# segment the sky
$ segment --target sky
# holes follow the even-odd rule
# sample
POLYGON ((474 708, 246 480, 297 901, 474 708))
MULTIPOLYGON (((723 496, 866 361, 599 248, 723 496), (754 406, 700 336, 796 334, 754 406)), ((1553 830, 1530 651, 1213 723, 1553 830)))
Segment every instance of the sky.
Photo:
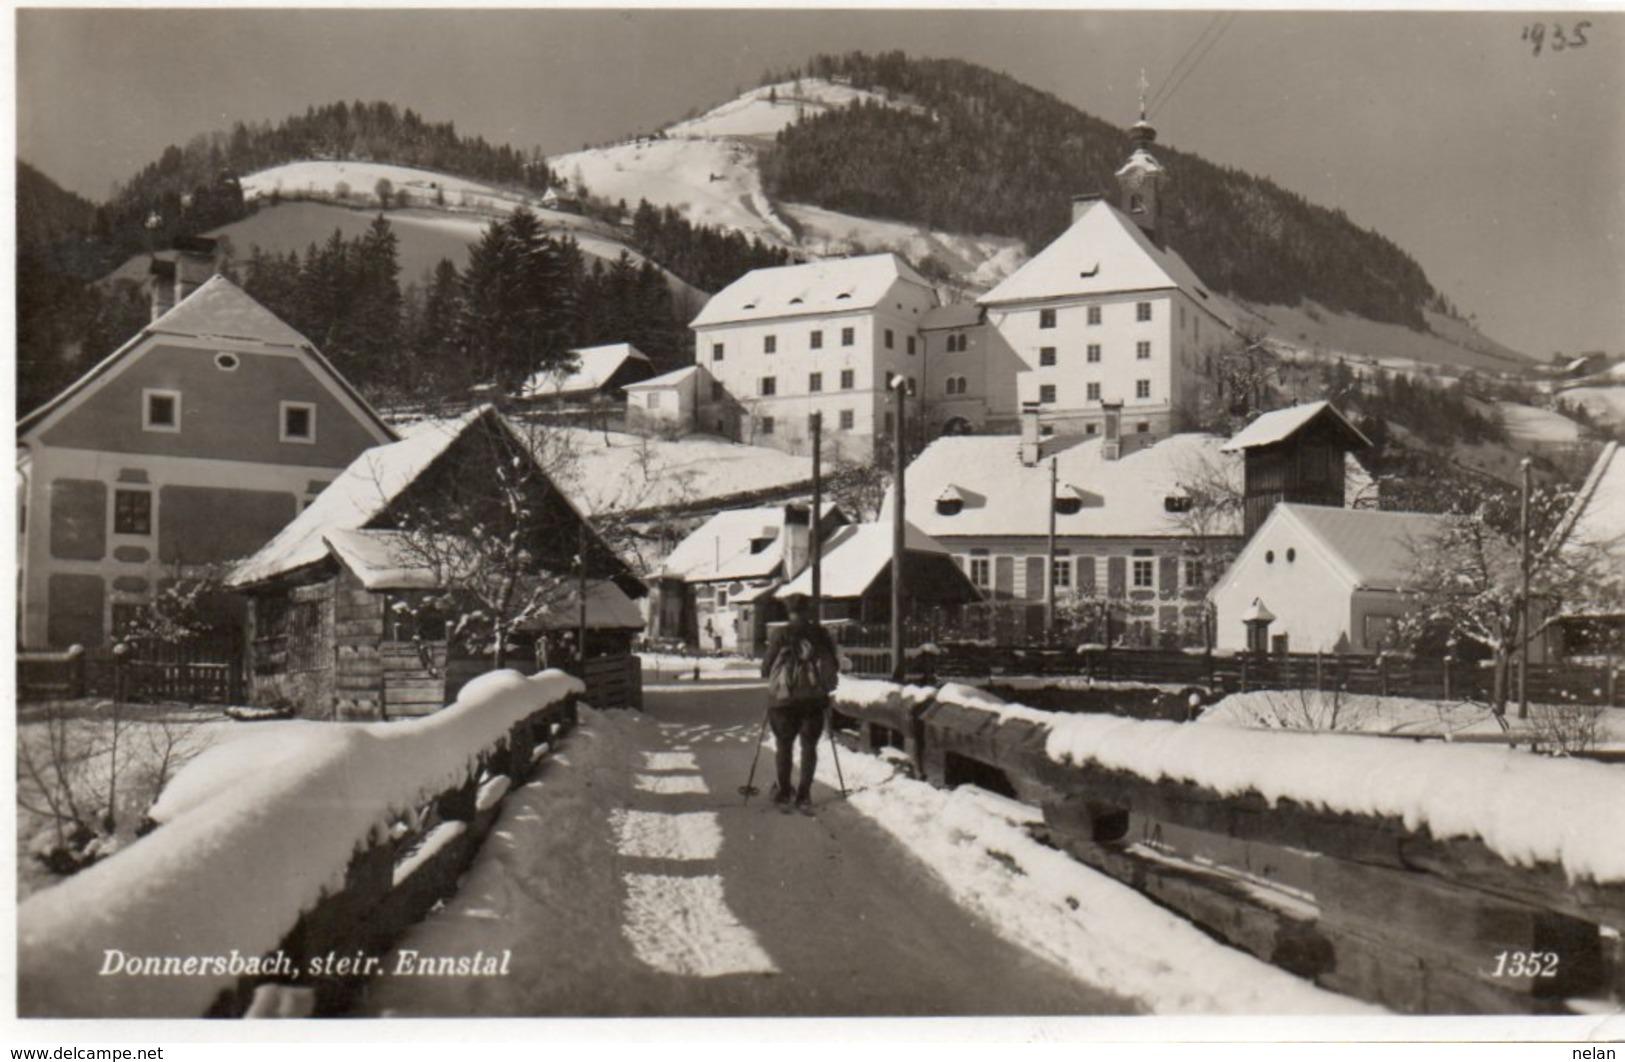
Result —
POLYGON ((564 9, 21 9, 16 20, 17 155, 70 189, 97 201, 172 144, 241 121, 273 121, 337 99, 387 100, 491 141, 557 154, 654 130, 753 86, 765 70, 791 68, 820 52, 901 50, 912 56, 960 58, 994 68, 1120 126, 1135 120, 1141 69, 1151 85, 1160 142, 1263 176, 1390 238, 1419 261, 1436 287, 1494 338, 1538 357, 1590 349, 1625 350, 1625 2, 1568 13, 1542 12, 1545 40, 1538 56, 1526 34, 1533 16, 1510 11, 1395 12, 1250 10, 1221 21, 1216 8, 1149 12, 1097 9, 564 9), (1555 50, 1556 24, 1571 43, 1581 21, 1585 45, 1555 50))

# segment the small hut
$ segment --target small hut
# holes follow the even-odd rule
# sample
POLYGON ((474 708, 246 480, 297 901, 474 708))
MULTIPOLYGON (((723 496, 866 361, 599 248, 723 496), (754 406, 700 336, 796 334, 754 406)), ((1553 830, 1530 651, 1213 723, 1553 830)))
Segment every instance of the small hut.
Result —
POLYGON ((249 598, 248 675, 250 700, 258 704, 285 704, 311 719, 383 719, 425 714, 447 704, 467 678, 495 666, 529 668, 561 664, 580 674, 613 672, 622 677, 636 666, 630 641, 642 625, 632 600, 645 589, 535 461, 531 448, 493 408, 483 407, 451 422, 420 426, 401 441, 366 451, 274 539, 233 571, 227 584, 249 598), (468 626, 476 582, 495 577, 514 578, 518 599, 536 603, 497 648, 474 651, 457 635, 468 626), (501 527, 506 510, 522 567, 494 574, 482 565, 483 540, 501 527), (447 517, 429 529, 420 520, 425 512, 447 517))

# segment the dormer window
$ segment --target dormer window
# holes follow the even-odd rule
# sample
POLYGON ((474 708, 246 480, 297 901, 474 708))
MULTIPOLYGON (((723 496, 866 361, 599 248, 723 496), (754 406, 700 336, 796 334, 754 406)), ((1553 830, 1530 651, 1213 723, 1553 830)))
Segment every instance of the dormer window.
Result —
POLYGON ((851 298, 851 292, 842 292, 836 296, 836 300, 846 300, 851 298))
POLYGON ((281 422, 280 441, 295 443, 314 443, 316 439, 316 407, 310 402, 281 402, 281 422))
POLYGON ((179 391, 156 389, 143 389, 143 431, 178 433, 181 429, 181 395, 179 391))
POLYGON ((957 496, 953 497, 944 496, 937 499, 935 504, 938 514, 946 516, 955 516, 963 510, 963 500, 957 496))
POLYGON ((1182 513, 1191 511, 1193 502, 1191 496, 1184 494, 1171 494, 1164 497, 1164 503, 1165 511, 1172 513, 1182 513))

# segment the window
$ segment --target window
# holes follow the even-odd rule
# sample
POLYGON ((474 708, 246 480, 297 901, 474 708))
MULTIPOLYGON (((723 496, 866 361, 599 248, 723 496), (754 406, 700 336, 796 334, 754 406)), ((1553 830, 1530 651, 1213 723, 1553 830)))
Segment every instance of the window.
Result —
POLYGON ((1052 575, 1052 584, 1056 590, 1070 589, 1072 584, 1072 563, 1070 557, 1056 556, 1052 575))
POLYGON ((951 333, 947 339, 947 352, 951 353, 964 352, 968 349, 968 336, 964 333, 951 333))
POLYGON ((222 371, 231 372, 236 370, 240 364, 240 360, 237 354, 230 352, 219 352, 215 355, 214 364, 222 371))
POLYGON ((1137 342, 1136 347, 1136 356, 1138 360, 1148 360, 1151 356, 1151 342, 1142 340, 1137 342))
POLYGON ((823 348, 823 334, 822 330, 813 330, 810 334, 810 349, 817 350, 823 348))
POLYGON ((1136 318, 1138 322, 1147 322, 1152 320, 1152 304, 1149 302, 1138 302, 1136 308, 1136 318))
POLYGON ((1186 588, 1200 588, 1205 586, 1205 566, 1202 558, 1196 557, 1184 558, 1183 566, 1184 572, 1184 584, 1186 588))
POLYGON ((841 331, 841 346, 846 347, 853 346, 855 342, 855 329, 851 327, 843 327, 841 331))
POLYGON ((851 369, 843 369, 840 374, 840 388, 843 390, 852 390, 855 386, 855 371, 851 369))
POLYGON ((148 491, 125 490, 121 489, 115 491, 114 504, 114 533, 129 535, 151 535, 151 519, 152 494, 148 491))
POLYGON ((1140 399, 1146 399, 1151 397, 1151 381, 1146 379, 1136 380, 1136 397, 1140 399))
POLYGON ((963 395, 967 393, 968 385, 968 378, 961 375, 947 377, 945 390, 948 395, 963 395))
POLYGON ((1089 382, 1086 386, 1086 399, 1089 401, 1099 401, 1101 396, 1101 384, 1098 382, 1089 382))
POLYGON ((1087 310, 1087 325, 1096 326, 1102 324, 1102 310, 1100 306, 1096 305, 1090 305, 1087 310))
POLYGON ((853 409, 842 409, 839 414, 839 428, 843 431, 853 431, 855 418, 853 409))
POLYGON ((1132 587, 1138 589, 1155 589, 1155 563, 1153 559, 1136 557, 1132 562, 1132 587))
POLYGON ((148 431, 167 432, 180 432, 181 396, 178 391, 149 389, 143 389, 143 429, 148 431))
POLYGON ((659 402, 660 396, 659 392, 652 392, 647 395, 646 409, 654 410, 659 408, 659 402))
POLYGON ((776 353, 776 335, 765 335, 763 341, 765 354, 771 354, 776 353))
POLYGON ((1056 327, 1056 310, 1052 308, 1040 310, 1039 325, 1040 329, 1051 329, 1056 327))
POLYGON ((1087 353, 1086 360, 1090 363, 1099 363, 1101 360, 1101 344, 1089 344, 1087 348, 1087 353))
POLYGON ((712 344, 711 354, 713 361, 720 361, 724 359, 724 345, 720 342, 712 344))
POLYGON ((980 557, 972 556, 969 560, 969 573, 971 581, 976 587, 986 587, 990 585, 991 559, 984 556, 980 557))
POLYGON ((912 356, 916 354, 916 337, 912 335, 906 337, 906 354, 912 356))
POLYGON ((1041 347, 1039 353, 1039 364, 1042 368, 1056 365, 1056 348, 1052 347, 1041 347))
POLYGON ((760 418, 760 430, 762 435, 772 435, 775 431, 775 418, 770 416, 760 418))
POLYGON ((1098 430, 1098 424, 1091 422, 1085 425, 1085 434, 1091 436, 1097 434, 1098 430))
POLYGON ((810 392, 822 392, 822 372, 809 373, 808 384, 808 388, 810 392))
POLYGON ((1052 384, 1045 384, 1040 387, 1040 391, 1039 402, 1045 404, 1053 404, 1056 400, 1056 386, 1052 384))
POLYGON ((776 395, 776 377, 770 376, 760 378, 759 394, 763 396, 772 396, 776 395))
POLYGON ((892 329, 886 329, 883 336, 884 346, 887 349, 894 349, 894 334, 892 329))
POLYGON ((726 389, 720 380, 713 380, 711 383, 711 400, 714 402, 722 401, 726 395, 726 389))
POLYGON ((316 438, 316 409, 313 404, 300 402, 281 402, 281 442, 314 443, 316 438))
POLYGON ((1136 434, 1148 434, 1150 431, 1150 426, 1149 422, 1138 422, 1136 428, 1136 434))

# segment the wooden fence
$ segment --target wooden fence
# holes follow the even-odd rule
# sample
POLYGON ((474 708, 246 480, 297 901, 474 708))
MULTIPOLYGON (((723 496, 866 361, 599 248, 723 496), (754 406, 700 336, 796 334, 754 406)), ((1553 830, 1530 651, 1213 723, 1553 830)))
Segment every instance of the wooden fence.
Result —
POLYGON ((624 653, 588 658, 581 667, 580 677, 587 687, 582 699, 596 707, 642 709, 641 661, 637 656, 624 653))
MULTIPOLYGON (((931 678, 987 677, 1004 675, 1084 677, 1099 680, 1202 686, 1219 694, 1261 689, 1311 689, 1435 699, 1488 701, 1493 695, 1494 669, 1476 662, 1416 659, 1402 656, 1215 654, 1179 650, 1028 648, 963 643, 942 645, 936 653, 909 649, 907 674, 931 678)), ((1556 664, 1530 664, 1527 689, 1531 702, 1625 706, 1625 680, 1619 667, 1556 664)), ((856 675, 890 676, 892 654, 886 648, 842 647, 856 675)), ((1516 662, 1507 682, 1514 698, 1517 687, 1516 662)))
POLYGON ((1583 996, 1616 1007, 1625 992, 1625 884, 1570 880, 1555 864, 1514 865, 1473 838, 1439 839, 1398 819, 1330 811, 1246 792, 1227 796, 1200 785, 1172 779, 1152 780, 1092 763, 1063 765, 1046 754, 1048 726, 932 699, 929 689, 893 687, 891 696, 857 703, 837 693, 836 722, 844 739, 866 750, 901 748, 918 774, 941 786, 973 784, 1038 805, 1045 815, 1039 837, 1181 914, 1221 940, 1331 989, 1408 1013, 1564 1013, 1567 1001, 1583 996))
POLYGON ((86 650, 77 646, 65 652, 18 652, 18 696, 23 700, 90 696, 111 698, 138 703, 165 701, 212 704, 242 703, 245 691, 241 645, 236 639, 220 639, 183 646, 146 646, 130 643, 108 649, 86 650))

